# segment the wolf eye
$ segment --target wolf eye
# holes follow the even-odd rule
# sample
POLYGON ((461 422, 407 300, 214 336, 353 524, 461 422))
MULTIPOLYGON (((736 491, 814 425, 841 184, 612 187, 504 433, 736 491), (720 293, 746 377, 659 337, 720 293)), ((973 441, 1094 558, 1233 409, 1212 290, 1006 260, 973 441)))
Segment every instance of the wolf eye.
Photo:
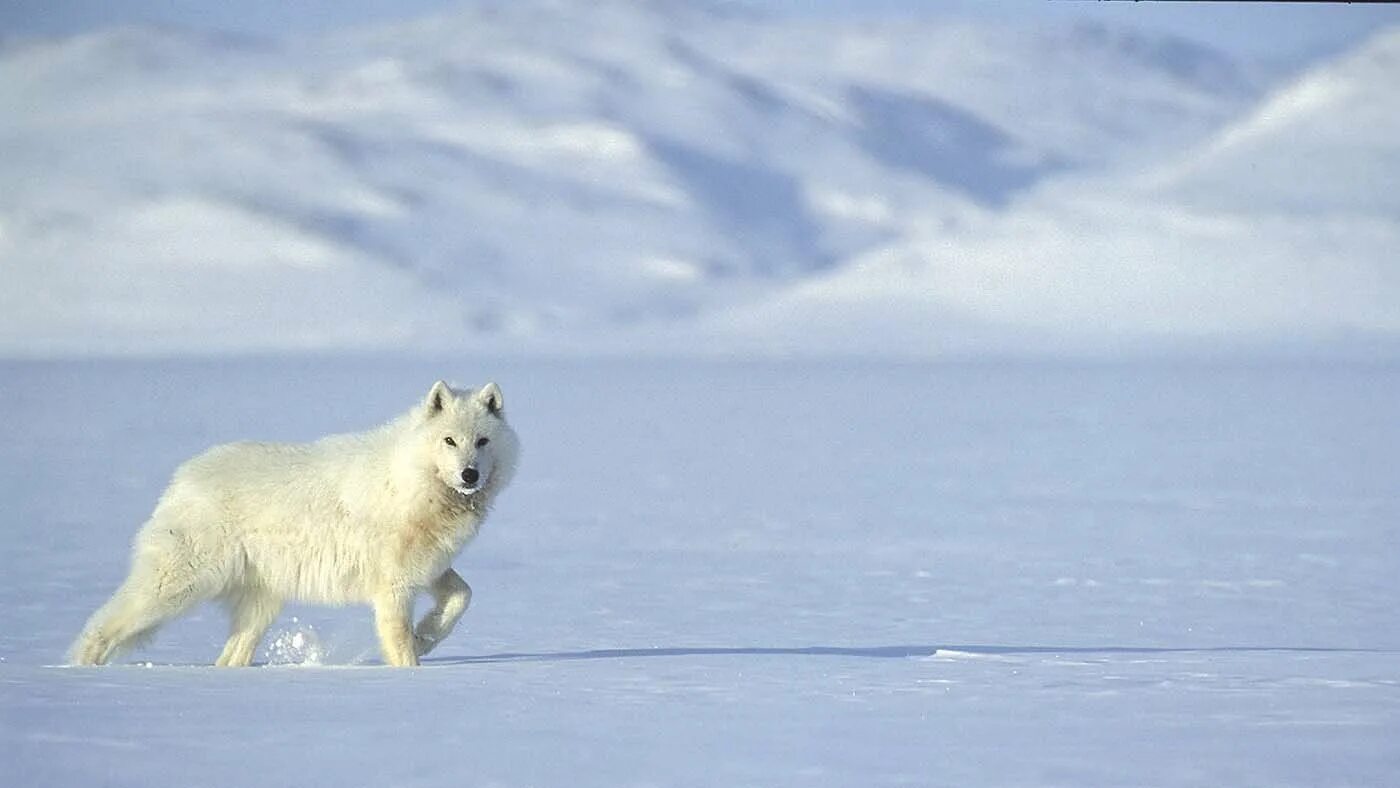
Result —
POLYGON ((484 437, 480 437, 475 443, 475 447, 480 448, 486 446, 490 442, 488 438, 484 437))
POLYGON ((449 436, 444 438, 444 442, 448 445, 453 447, 457 446, 456 440, 449 436))

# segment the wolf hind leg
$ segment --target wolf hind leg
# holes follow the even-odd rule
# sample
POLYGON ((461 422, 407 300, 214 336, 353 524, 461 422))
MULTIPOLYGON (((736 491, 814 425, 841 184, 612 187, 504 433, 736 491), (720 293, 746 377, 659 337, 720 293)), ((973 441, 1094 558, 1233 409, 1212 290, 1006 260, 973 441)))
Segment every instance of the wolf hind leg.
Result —
POLYGON ((217 579, 200 571, 200 567, 177 552, 147 550, 137 553, 130 574, 114 594, 90 619, 69 653, 70 665, 104 665, 115 656, 150 638, 161 625, 185 612, 198 602, 211 598, 216 591, 217 579))
MULTIPOLYGON (((131 597, 137 593, 129 578, 90 618, 68 652, 68 664, 76 666, 104 665, 113 655, 119 645, 118 634, 121 630, 117 621, 126 616, 131 597)), ((131 633, 125 640, 136 641, 140 639, 140 633, 131 633)))
POLYGON ((242 667, 250 665, 255 652, 268 628, 282 609, 282 600, 276 596, 260 589, 256 590, 243 590, 229 600, 231 621, 230 635, 215 665, 230 667, 242 667))
POLYGON ((135 577, 128 579, 107 603, 92 617, 70 653, 70 663, 76 665, 104 665, 115 656, 149 639, 161 625, 185 612, 196 603, 207 597, 198 594, 195 584, 186 578, 174 583, 162 583, 150 588, 145 578, 135 577))

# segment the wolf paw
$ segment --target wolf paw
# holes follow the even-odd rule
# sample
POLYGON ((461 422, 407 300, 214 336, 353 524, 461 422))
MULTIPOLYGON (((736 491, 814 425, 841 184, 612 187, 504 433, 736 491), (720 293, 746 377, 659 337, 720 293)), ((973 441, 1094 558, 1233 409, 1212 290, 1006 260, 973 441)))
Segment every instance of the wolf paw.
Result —
POLYGON ((414 639, 414 649, 417 656, 421 657, 431 652, 439 643, 440 639, 420 634, 415 634, 414 639))

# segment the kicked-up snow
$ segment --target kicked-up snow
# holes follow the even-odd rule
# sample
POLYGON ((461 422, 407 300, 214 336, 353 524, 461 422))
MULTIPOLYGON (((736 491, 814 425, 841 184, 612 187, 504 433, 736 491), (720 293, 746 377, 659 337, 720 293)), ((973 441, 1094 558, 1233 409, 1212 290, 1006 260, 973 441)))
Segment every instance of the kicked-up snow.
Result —
POLYGON ((303 785, 527 786, 712 785, 1328 786, 1389 784, 1400 767, 1400 638, 1393 613, 1400 581, 1395 525, 1400 519, 1400 368, 1378 364, 1225 362, 895 364, 425 361, 365 359, 4 363, 0 371, 0 757, 8 782, 26 785, 190 786, 303 785), (476 592, 459 630, 416 670, 382 667, 367 609, 300 608, 284 612, 249 670, 212 668, 227 626, 213 607, 176 622, 117 666, 82 670, 58 665, 85 618, 124 575, 129 542, 177 463, 211 444, 236 439, 299 440, 376 425, 438 377, 501 382, 525 450, 517 480, 456 566, 476 592))

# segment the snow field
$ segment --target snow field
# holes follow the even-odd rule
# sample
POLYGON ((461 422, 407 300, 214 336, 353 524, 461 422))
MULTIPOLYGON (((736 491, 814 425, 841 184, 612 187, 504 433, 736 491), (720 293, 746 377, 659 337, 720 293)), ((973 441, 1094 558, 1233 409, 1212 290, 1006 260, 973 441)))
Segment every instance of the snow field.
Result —
POLYGON ((7 363, 0 367, 3 550, 0 564, 0 748, 8 772, 29 785, 348 785, 1383 785, 1400 768, 1400 635, 1392 618, 1400 571, 1395 539, 1400 370, 1379 365, 1226 363, 840 365, 359 359, 7 363), (295 608, 282 615, 252 670, 212 670, 226 624, 214 608, 175 623, 122 667, 54 668, 79 625, 122 576, 129 541, 177 462, 210 444, 238 438, 295 440, 368 426, 402 409, 437 376, 501 383, 524 447, 520 477, 456 566, 476 592, 462 627, 416 672, 380 668, 367 609, 295 608), (294 666, 318 649, 322 666, 294 666))

